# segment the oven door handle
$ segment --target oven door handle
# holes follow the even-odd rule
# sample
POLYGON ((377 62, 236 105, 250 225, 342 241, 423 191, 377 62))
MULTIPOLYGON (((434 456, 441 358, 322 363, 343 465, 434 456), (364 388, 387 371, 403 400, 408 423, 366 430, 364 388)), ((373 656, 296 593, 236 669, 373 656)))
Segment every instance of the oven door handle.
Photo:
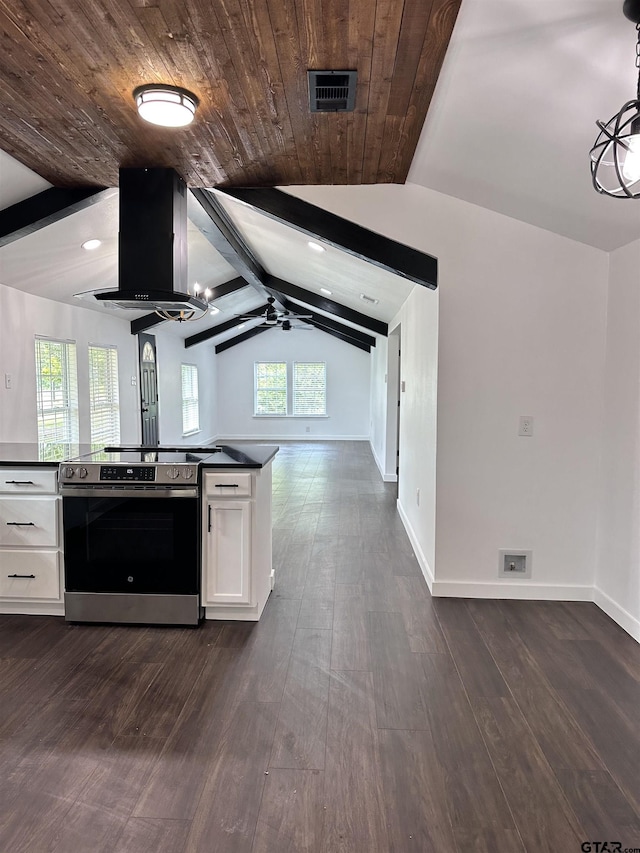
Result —
POLYGON ((73 487, 60 486, 59 494, 64 497, 133 498, 153 499, 162 498, 197 498, 199 493, 197 487, 181 488, 132 488, 95 487, 90 486, 86 487, 77 486, 73 487))

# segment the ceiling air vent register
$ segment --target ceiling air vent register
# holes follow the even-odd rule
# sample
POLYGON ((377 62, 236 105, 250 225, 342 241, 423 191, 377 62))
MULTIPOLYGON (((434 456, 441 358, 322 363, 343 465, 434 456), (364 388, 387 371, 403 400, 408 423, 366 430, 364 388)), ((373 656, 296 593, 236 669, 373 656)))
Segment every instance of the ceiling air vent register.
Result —
POLYGON ((311 112, 334 112, 353 111, 355 107, 355 97, 357 77, 357 71, 313 71, 309 70, 308 75, 310 106, 311 112))

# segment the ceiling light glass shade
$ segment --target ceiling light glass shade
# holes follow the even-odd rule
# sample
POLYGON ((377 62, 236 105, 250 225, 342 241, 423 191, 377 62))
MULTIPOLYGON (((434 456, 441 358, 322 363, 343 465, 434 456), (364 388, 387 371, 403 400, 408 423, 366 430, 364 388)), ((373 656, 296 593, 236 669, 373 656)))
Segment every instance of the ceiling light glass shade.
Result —
POLYGON ((192 123, 199 100, 193 93, 180 87, 158 84, 148 84, 136 88, 132 94, 136 102, 139 115, 148 122, 165 127, 182 127, 192 123))
POLYGON ((319 253, 326 251, 325 247, 316 242, 310 241, 309 240, 307 244, 310 249, 311 249, 319 253))
POLYGON ((640 98, 626 103, 619 112, 606 123, 597 122, 600 132, 590 153, 592 179, 594 187, 599 193, 618 198, 640 198, 640 98))
POLYGON ((89 239, 81 244, 82 248, 88 251, 91 251, 96 249, 101 245, 101 241, 98 239, 89 239))

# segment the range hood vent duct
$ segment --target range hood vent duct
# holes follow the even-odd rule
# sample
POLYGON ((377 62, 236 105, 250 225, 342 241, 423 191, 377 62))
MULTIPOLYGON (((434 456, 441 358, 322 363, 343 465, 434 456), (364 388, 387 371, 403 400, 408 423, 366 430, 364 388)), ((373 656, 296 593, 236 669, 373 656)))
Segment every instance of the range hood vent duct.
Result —
POLYGON ((308 79, 310 106, 311 112, 334 112, 353 111, 355 107, 355 100, 357 76, 357 71, 314 71, 308 70, 308 79))
POLYGON ((93 294, 98 301, 124 309, 178 311, 189 309, 206 309, 206 303, 187 292, 187 186, 176 171, 170 168, 122 168, 119 173, 119 228, 118 289, 114 291, 98 291, 93 294))

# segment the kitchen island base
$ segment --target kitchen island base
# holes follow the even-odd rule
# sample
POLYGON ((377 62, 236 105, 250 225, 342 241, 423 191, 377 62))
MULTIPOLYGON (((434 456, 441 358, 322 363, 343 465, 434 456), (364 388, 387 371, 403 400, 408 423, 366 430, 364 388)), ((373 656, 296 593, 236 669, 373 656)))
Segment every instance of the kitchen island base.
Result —
POLYGON ((202 601, 207 619, 258 621, 273 586, 272 553, 272 516, 271 507, 272 479, 271 460, 264 467, 249 471, 245 469, 204 470, 202 487, 203 505, 202 601))

